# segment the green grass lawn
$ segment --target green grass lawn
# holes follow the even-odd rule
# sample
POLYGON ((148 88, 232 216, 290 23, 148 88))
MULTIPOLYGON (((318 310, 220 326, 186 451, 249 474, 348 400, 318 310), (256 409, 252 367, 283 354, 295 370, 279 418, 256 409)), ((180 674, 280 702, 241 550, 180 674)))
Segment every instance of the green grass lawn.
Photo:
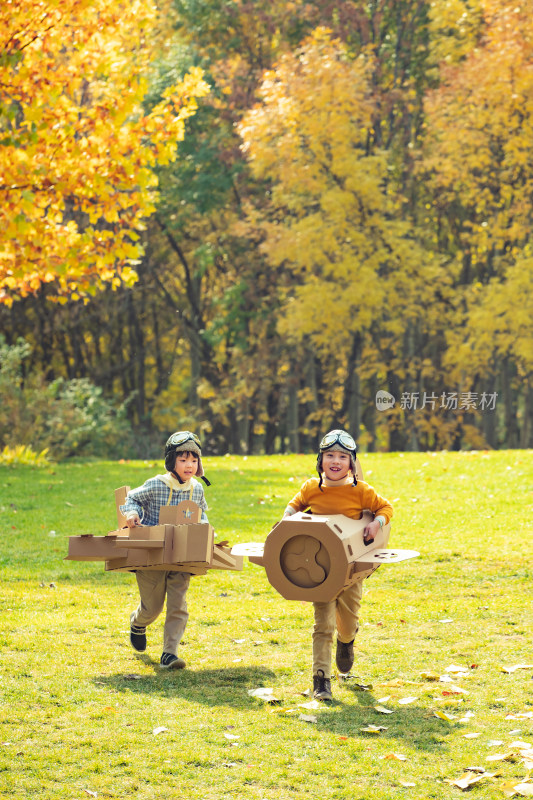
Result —
MULTIPOLYGON (((334 702, 314 710, 303 708, 311 681, 312 605, 284 600, 268 583, 264 570, 247 562, 242 572, 213 572, 192 579, 188 597, 190 617, 180 655, 187 660, 187 670, 161 674, 162 617, 148 631, 148 650, 142 657, 134 654, 128 640, 129 614, 139 600, 133 574, 105 572, 103 563, 65 561, 69 534, 104 534, 116 527, 113 490, 122 485, 136 486, 163 468, 156 462, 58 464, 40 469, 0 467, 1 663, 0 798, 102 798, 244 798, 252 800, 348 800, 454 798, 464 793, 451 783, 472 767, 492 773, 468 789, 475 798, 502 798, 529 773, 516 741, 533 743, 532 549, 531 542, 533 455, 527 451, 459 453, 362 455, 365 478, 395 505, 390 545, 420 550, 420 558, 381 568, 366 583, 353 679, 332 682, 334 702), (268 706, 247 693, 258 687, 272 687, 281 704, 268 706), (380 733, 364 732, 370 726, 383 726, 380 733), (496 754, 508 755, 507 760, 486 760, 496 754), (315 715, 315 723, 300 719, 301 715, 315 715), (453 667, 465 667, 465 675, 454 674, 453 667), (430 680, 448 674, 452 681, 430 680)), ((210 518, 219 538, 232 542, 263 541, 302 481, 314 473, 314 455, 204 458, 204 466, 213 486, 206 489, 210 518)))

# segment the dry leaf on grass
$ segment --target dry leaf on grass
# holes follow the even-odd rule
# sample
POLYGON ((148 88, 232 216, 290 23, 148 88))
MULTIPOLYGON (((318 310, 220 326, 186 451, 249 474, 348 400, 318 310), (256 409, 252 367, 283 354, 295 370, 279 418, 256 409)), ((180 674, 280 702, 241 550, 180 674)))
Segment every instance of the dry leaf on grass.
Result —
POLYGON ((445 779, 446 783, 456 786, 464 791, 468 789, 474 784, 486 779, 496 777, 501 773, 489 773, 484 771, 480 772, 467 771, 459 778, 454 780, 452 779, 445 779))
POLYGON ((471 733, 469 733, 463 734, 463 738, 472 739, 479 737, 482 734, 473 732, 471 733))
POLYGON ((533 783, 529 782, 529 779, 525 779, 517 782, 517 779, 505 781, 501 788, 505 796, 512 797, 516 795, 521 796, 533 796, 533 783))
POLYGON ((521 796, 533 796, 533 784, 524 782, 524 783, 517 784, 514 788, 515 792, 516 793, 521 796))
POLYGON ((509 751, 505 753, 497 753, 486 757, 486 761, 516 761, 516 755, 513 751, 509 751))
POLYGON ((438 681, 440 680, 440 676, 438 673, 431 671, 424 671, 420 673, 420 677, 428 681, 438 681))
POLYGON ((236 740, 240 738, 240 736, 238 735, 233 734, 229 733, 224 733, 224 737, 228 740, 233 741, 231 740, 236 740))
POLYGON ((433 713, 437 718, 450 722, 457 718, 453 715, 449 715, 441 711, 437 710, 436 709, 433 713))
POLYGON ((374 708, 377 712, 385 714, 390 714, 394 713, 394 711, 385 707, 381 705, 376 705, 378 706, 374 706, 374 708))
POLYGON ((406 697, 404 698, 400 698, 397 702, 401 705, 407 705, 417 701, 419 699, 416 697, 406 697))
POLYGON ((526 769, 531 770, 533 767, 533 749, 528 743, 521 741, 515 741, 510 744, 506 753, 499 753, 491 755, 486 758, 487 761, 496 761, 500 760, 505 761, 515 761, 520 760, 524 765, 526 769))
POLYGON ((316 710, 322 707, 323 707, 320 702, 316 700, 312 700, 312 701, 303 704, 299 704, 299 707, 304 708, 311 710, 316 710))
POLYGON ((380 757, 385 760, 389 760, 406 761, 408 757, 402 754, 400 754, 394 753, 390 753, 380 757))
POLYGON ((157 735, 164 732, 168 731, 168 728, 164 727, 165 726, 161 726, 153 729, 153 735, 157 735))
POLYGON ((501 671, 508 674, 511 674, 520 669, 533 669, 533 664, 518 664, 513 666, 507 667, 503 667, 502 666, 501 671))
POLYGON ((522 719, 529 719, 533 718, 533 712, 523 712, 525 713, 511 714, 506 715, 505 719, 511 719, 515 720, 522 719))
POLYGON ((248 690, 248 695, 256 698, 262 701, 273 705, 278 704, 282 701, 275 697, 273 693, 273 689, 269 687, 260 687, 252 690, 248 690))
POLYGON ((389 728, 385 726, 378 726, 370 724, 364 728, 359 729, 363 732, 374 734, 379 734, 384 731, 385 731, 389 728))
POLYGON ((314 715, 310 715, 300 714, 298 719, 309 723, 317 723, 317 717, 314 715))
POLYGON ((529 751, 525 754, 526 751, 522 751, 521 754, 522 758, 522 762, 525 768, 529 771, 533 770, 533 751, 529 751))

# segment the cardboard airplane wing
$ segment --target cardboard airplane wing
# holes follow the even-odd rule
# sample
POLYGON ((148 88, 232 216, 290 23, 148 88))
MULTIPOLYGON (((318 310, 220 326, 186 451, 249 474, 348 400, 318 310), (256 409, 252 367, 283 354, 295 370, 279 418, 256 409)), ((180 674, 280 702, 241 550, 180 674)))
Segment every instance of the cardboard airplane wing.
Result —
POLYGON ((340 515, 322 516, 299 512, 278 522, 269 533, 263 547, 257 543, 248 543, 234 546, 231 553, 241 556, 247 556, 250 561, 265 568, 269 582, 285 599, 318 602, 330 602, 356 580, 367 577, 381 565, 397 563, 419 555, 418 551, 410 550, 386 549, 390 533, 390 524, 383 526, 372 543, 366 545, 363 538, 364 527, 374 518, 370 512, 365 512, 359 521, 340 515))
POLYGON ((91 534, 69 537, 69 548, 66 560, 105 561, 105 571, 125 571, 146 570, 181 571, 196 575, 204 574, 210 569, 243 570, 243 556, 231 554, 231 548, 215 543, 213 528, 208 522, 201 523, 201 508, 190 499, 173 506, 162 506, 159 515, 159 525, 153 526, 120 527, 127 522, 120 511, 130 487, 122 487, 115 492, 115 496, 119 529, 104 536, 95 536, 91 534))

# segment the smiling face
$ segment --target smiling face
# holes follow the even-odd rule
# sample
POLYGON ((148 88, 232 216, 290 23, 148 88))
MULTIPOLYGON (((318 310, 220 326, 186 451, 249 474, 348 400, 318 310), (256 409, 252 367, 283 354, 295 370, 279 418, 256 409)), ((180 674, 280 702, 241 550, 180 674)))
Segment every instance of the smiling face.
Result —
POLYGON ((322 455, 322 469, 327 479, 334 481, 339 481, 344 479, 350 471, 351 467, 351 459, 348 453, 336 451, 325 451, 322 455))
POLYGON ((197 454, 190 452, 177 452, 174 470, 183 482, 187 481, 191 477, 195 476, 197 472, 199 460, 197 454))

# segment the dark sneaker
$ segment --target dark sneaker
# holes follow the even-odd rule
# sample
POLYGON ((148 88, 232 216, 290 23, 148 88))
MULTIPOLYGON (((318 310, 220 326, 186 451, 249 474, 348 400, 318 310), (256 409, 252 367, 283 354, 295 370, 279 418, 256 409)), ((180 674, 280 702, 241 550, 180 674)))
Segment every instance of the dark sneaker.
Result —
POLYGON ((331 683, 330 679, 326 678, 323 670, 318 670, 318 674, 313 676, 313 697, 317 700, 332 700, 331 683))
POLYGON ((147 644, 146 633, 146 628, 134 625, 132 621, 134 615, 133 611, 130 617, 130 641, 133 648, 138 652, 145 652, 147 644))
POLYGON ((337 638, 336 659, 336 664, 339 671, 344 674, 349 673, 354 661, 354 650, 353 646, 354 640, 348 643, 340 642, 337 638))
POLYGON ((181 669, 185 668, 186 664, 184 660, 173 654, 169 653, 163 653, 160 660, 160 665, 161 669, 181 669))

